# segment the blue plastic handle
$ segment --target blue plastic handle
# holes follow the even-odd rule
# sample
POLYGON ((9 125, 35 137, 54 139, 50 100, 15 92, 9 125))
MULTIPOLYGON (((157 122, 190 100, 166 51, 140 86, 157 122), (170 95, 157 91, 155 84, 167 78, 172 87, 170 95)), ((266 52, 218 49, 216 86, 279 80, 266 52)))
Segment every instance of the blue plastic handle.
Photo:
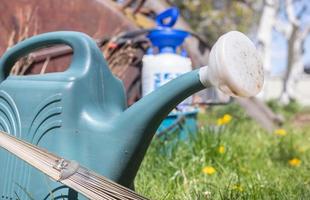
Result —
POLYGON ((73 57, 70 65, 65 72, 69 71, 74 72, 72 76, 79 76, 77 75, 83 73, 90 70, 90 64, 94 56, 101 53, 98 49, 96 44, 88 35, 79 32, 65 31, 46 33, 40 35, 34 36, 23 41, 8 49, 1 58, 0 63, 0 83, 9 76, 10 71, 13 66, 18 59, 38 49, 57 44, 66 44, 70 46, 73 50, 73 57))
POLYGON ((172 7, 164 11, 157 16, 155 20, 157 25, 163 27, 173 27, 176 22, 178 18, 179 14, 179 9, 176 7, 172 7), (169 19, 170 17, 170 19, 168 22, 165 20, 169 19))

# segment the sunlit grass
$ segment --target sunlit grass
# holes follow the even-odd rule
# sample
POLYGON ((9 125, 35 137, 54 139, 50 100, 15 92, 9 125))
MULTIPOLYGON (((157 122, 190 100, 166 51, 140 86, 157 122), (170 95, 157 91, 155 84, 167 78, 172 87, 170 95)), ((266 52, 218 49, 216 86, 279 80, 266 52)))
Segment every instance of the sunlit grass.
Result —
MULTIPOLYGON (((152 199, 277 199, 310 199, 310 127, 298 128, 287 122, 279 134, 275 133, 267 133, 251 120, 235 105, 231 105, 210 110, 199 117, 200 128, 198 133, 188 141, 162 141, 155 139, 152 144, 143 163, 136 180, 136 190, 152 199), (226 114, 230 114, 231 118, 228 123, 217 124, 218 120, 226 114)), ((289 119, 287 112, 285 116, 289 119)))

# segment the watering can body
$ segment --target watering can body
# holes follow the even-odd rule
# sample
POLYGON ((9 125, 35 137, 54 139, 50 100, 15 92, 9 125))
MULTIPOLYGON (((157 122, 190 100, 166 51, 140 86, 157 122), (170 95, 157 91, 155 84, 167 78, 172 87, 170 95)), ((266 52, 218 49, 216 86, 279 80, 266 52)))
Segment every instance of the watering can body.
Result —
MULTIPOLYGON (((162 121, 174 107, 191 95, 213 84, 228 93, 241 96, 252 96, 258 93, 262 85, 262 65, 257 58, 254 45, 241 33, 232 33, 219 39, 219 43, 211 52, 210 66, 201 68, 182 75, 171 81, 144 97, 127 109, 123 85, 118 79, 114 77, 105 62, 101 52, 94 41, 85 34, 74 32, 54 32, 36 36, 21 42, 8 50, 0 59, 0 129, 21 139, 39 146, 68 160, 75 160, 84 166, 110 179, 127 187, 133 188, 133 181, 154 134, 162 121), (40 75, 18 76, 9 76, 10 71, 16 61, 21 57, 39 48, 57 44, 67 44, 73 49, 73 55, 71 63, 66 71, 40 75), (240 55, 244 56, 245 60, 239 59, 240 55), (238 52, 233 48, 238 45, 238 52), (228 59, 223 59, 228 54, 228 59), (219 70, 220 66, 225 70, 219 70)), ((85 199, 85 197, 53 180, 0 148, 0 199, 68 199, 72 200, 85 199)))
MULTIPOLYGON (((123 86, 119 80, 112 76, 99 50, 93 40, 81 33, 65 32, 44 34, 27 40, 8 50, 1 60, 0 107, 0 129, 26 141, 37 145, 51 152, 68 159, 76 160, 85 166, 105 175, 115 181, 119 181, 123 155, 119 157, 120 151, 118 146, 124 146, 122 139, 113 137, 110 133, 110 127, 106 124, 113 120, 114 116, 123 111, 126 107, 123 86), (47 45, 63 43, 72 46, 74 53, 71 64, 67 70, 63 72, 40 75, 18 76, 8 76, 8 72, 14 63, 20 56, 47 45), (116 93, 108 93, 112 90, 116 93)), ((0 199, 52 199, 62 196, 66 199, 77 194, 51 180, 46 176, 0 148, 0 172, 1 176, 0 187, 0 199)))

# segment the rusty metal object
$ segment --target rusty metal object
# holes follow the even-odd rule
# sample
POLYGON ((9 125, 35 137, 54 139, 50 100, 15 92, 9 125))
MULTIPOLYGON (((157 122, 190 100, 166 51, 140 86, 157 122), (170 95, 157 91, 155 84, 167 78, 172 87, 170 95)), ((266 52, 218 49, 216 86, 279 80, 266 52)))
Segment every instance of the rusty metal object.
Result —
POLYGON ((140 98, 141 93, 140 88, 141 83, 140 79, 142 63, 141 62, 145 51, 148 46, 148 42, 143 39, 134 39, 132 40, 127 40, 124 42, 119 44, 113 49, 109 49, 109 43, 105 46, 103 48, 104 55, 108 62, 111 69, 116 76, 122 80, 124 84, 128 99, 127 100, 129 105, 133 104, 136 101, 140 98), (122 67, 126 65, 128 67, 122 67))
POLYGON ((143 6, 146 0, 137 0, 139 1, 135 0, 126 0, 122 6, 122 8, 123 10, 127 8, 128 7, 129 7, 133 4, 137 3, 137 6, 134 8, 133 13, 135 14, 139 12, 143 6))
POLYGON ((6 48, 26 38, 40 33, 61 30, 68 30, 81 31, 86 33, 94 38, 100 38, 104 36, 111 36, 125 30, 133 30, 137 27, 129 21, 120 11, 118 5, 111 1, 101 0, 69 0, 65 1, 59 0, 47 0, 43 1, 39 0, 17 0, 13 1, 9 0, 2 0, 0 6, 0 11, 1 15, 0 22, 0 30, 1 34, 0 41, 0 55, 4 52, 6 48))
MULTIPOLYGON (((125 30, 134 30, 136 27, 120 13, 117 5, 110 1, 69 0, 64 3, 62 0, 48 0, 44 1, 36 0, 19 0, 13 1, 7 0, 3 0, 0 5, 1 20, 0 31, 1 35, 0 40, 0 55, 4 52, 6 48, 30 36, 45 32, 64 30, 71 30, 84 32, 95 38, 100 38, 104 36, 112 35, 125 30)), ((62 57, 51 60, 45 72, 52 72, 63 71, 68 65, 70 58, 68 57, 62 57)), ((40 73, 42 65, 37 65, 32 67, 25 73, 40 73)))
MULTIPOLYGON (((123 31, 134 30, 139 28, 121 12, 121 6, 112 1, 104 0, 43 0, 2 0, 0 6, 0 56, 9 47, 24 39, 41 33, 54 31, 67 30, 80 31, 86 33, 94 38, 98 39, 110 36, 114 36, 123 31)), ((13 71, 14 74, 37 74, 64 71, 70 63, 71 57, 71 49, 67 47, 53 47, 55 48, 41 50, 30 54, 27 58, 22 58, 13 71)), ((134 66, 129 62, 123 62, 121 66, 114 69, 117 70, 122 69, 126 74, 121 73, 117 75, 125 82, 125 86, 128 92, 129 104, 135 99, 139 98, 140 92, 139 82, 136 81, 140 75, 139 66, 134 66)), ((140 48, 138 54, 143 53, 140 48)))

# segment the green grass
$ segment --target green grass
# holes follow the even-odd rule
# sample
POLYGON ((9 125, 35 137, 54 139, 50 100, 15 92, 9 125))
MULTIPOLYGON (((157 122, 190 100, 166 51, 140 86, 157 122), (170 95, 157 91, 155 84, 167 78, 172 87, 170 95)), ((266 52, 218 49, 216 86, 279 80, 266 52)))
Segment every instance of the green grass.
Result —
MULTIPOLYGON (((152 199, 231 199, 310 199, 310 127, 295 128, 291 123, 286 123, 284 127, 287 131, 287 135, 283 136, 267 133, 245 115, 235 104, 214 108, 199 116, 200 129, 196 136, 187 141, 172 140, 163 142, 154 138, 143 163, 136 180, 136 191, 152 199), (233 119, 229 124, 220 127, 216 126, 216 119, 226 113, 232 115, 233 119), (203 174, 202 169, 206 166, 213 166, 217 172, 211 175, 203 174), (290 166, 288 161, 293 158, 301 159, 301 165, 297 167, 290 166), (221 154, 218 149, 222 144, 225 148, 225 153, 221 154)), ((285 117, 291 121, 292 117, 284 107, 285 117)))

